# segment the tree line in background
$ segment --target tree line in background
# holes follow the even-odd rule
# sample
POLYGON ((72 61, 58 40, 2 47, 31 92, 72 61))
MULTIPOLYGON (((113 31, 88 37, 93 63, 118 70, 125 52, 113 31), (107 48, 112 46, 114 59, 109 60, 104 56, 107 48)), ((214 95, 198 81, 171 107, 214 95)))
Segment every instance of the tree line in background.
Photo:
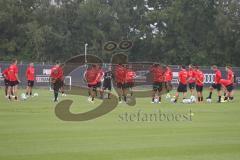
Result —
POLYGON ((57 59, 63 61, 75 55, 84 53, 84 44, 89 43, 89 53, 97 55, 110 62, 109 53, 103 50, 104 44, 108 41, 114 41, 119 42, 123 40, 131 40, 134 44, 133 48, 128 52, 130 61, 157 61, 168 64, 188 64, 190 63, 202 65, 218 64, 216 65, 232 64, 239 67, 240 61, 240 4, 239 0, 0 0, 0 61, 6 61, 16 57, 22 60, 43 61, 52 62, 57 59))

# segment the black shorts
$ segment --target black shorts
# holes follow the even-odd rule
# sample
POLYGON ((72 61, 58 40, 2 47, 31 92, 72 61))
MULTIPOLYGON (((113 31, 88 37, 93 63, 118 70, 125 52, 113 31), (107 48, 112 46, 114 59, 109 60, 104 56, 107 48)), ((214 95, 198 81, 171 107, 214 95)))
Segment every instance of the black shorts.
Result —
POLYGON ((126 87, 129 88, 133 88, 134 86, 134 82, 128 82, 127 84, 126 82, 126 87))
POLYGON ((111 91, 112 90, 112 86, 111 82, 104 82, 103 85, 103 90, 107 90, 111 91))
POLYGON ((60 84, 62 88, 63 86, 64 88, 64 80, 61 80, 60 84))
POLYGON ((100 82, 99 82, 96 84, 96 88, 101 88, 102 87, 102 83, 100 82))
POLYGON ((203 86, 196 85, 196 91, 198 92, 202 92, 203 90, 203 86))
POLYGON ((59 91, 59 90, 62 86, 61 87, 62 83, 62 80, 58 79, 53 83, 53 90, 55 91, 59 91))
POLYGON ((111 91, 112 90, 112 86, 110 85, 105 85, 107 86, 103 86, 103 90, 107 90, 111 91))
POLYGON ((5 79, 4 78, 4 83, 7 88, 10 84, 8 83, 10 83, 9 80, 5 79))
POLYGON ((124 88, 124 84, 122 83, 117 83, 117 88, 121 89, 124 88))
POLYGON ((96 89, 97 88, 97 84, 88 84, 88 88, 95 88, 96 89))
POLYGON ((226 86, 226 88, 228 92, 232 92, 234 88, 233 84, 226 86))
POLYGON ((17 81, 9 81, 9 86, 13 87, 14 86, 18 85, 20 83, 17 81))
POLYGON ((165 89, 169 91, 170 89, 171 91, 172 87, 171 81, 166 81, 168 82, 164 82, 165 89))
POLYGON ((179 83, 177 90, 177 92, 187 92, 187 84, 185 84, 179 83))
POLYGON ((27 84, 29 87, 33 87, 34 85, 34 81, 28 80, 27 84))
POLYGON ((217 91, 221 91, 221 86, 222 88, 221 84, 214 84, 216 83, 212 84, 212 88, 217 89, 217 91))
POLYGON ((154 82, 153 85, 153 91, 157 91, 161 92, 163 87, 163 82, 154 82))
POLYGON ((193 82, 194 83, 189 83, 189 89, 194 89, 195 87, 195 83, 193 82))

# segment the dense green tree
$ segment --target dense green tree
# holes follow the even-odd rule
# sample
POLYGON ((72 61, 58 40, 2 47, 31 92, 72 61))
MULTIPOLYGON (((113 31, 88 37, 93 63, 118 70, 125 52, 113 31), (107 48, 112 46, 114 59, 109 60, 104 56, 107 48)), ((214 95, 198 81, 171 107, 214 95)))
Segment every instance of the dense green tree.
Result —
POLYGON ((204 65, 230 63, 237 66, 240 62, 240 4, 238 0, 131 0, 30 0, 0 0, 0 60, 9 60, 16 57, 22 60, 47 61, 53 62, 57 59, 64 60, 73 56, 84 52, 84 44, 89 43, 89 53, 101 56, 106 59, 109 59, 109 53, 103 50, 104 44, 108 41, 114 41, 119 42, 123 40, 132 40, 134 43, 132 50, 128 53, 131 61, 157 61, 170 64, 188 64, 190 63, 204 65))

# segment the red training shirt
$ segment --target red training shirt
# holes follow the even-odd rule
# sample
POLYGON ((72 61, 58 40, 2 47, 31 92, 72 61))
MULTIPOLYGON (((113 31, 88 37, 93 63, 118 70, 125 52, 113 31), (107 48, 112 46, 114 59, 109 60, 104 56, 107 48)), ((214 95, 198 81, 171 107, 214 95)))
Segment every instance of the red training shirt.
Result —
POLYGON ((214 70, 215 74, 215 84, 220 84, 220 81, 222 77, 221 71, 219 69, 215 69, 217 70, 214 70))
POLYGON ((18 80, 16 76, 18 73, 18 69, 17 65, 12 64, 12 65, 9 66, 8 71, 8 75, 9 81, 17 81, 18 80))
POLYGON ((126 74, 125 81, 128 83, 130 83, 134 82, 134 78, 136 77, 136 73, 132 70, 131 69, 127 69, 126 74))
POLYGON ((234 83, 234 75, 233 71, 229 69, 227 73, 227 80, 232 81, 230 82, 234 83))
POLYGON ((8 80, 9 80, 8 72, 8 68, 7 68, 1 73, 3 74, 5 79, 8 80))
POLYGON ((27 80, 32 81, 34 81, 35 77, 35 71, 34 67, 29 66, 26 71, 26 76, 27 80))
POLYGON ((96 85, 98 83, 97 72, 98 72, 96 68, 91 68, 87 69, 87 70, 84 75, 86 80, 89 85, 96 85))
POLYGON ((203 86, 204 84, 204 75, 202 71, 199 70, 195 72, 196 84, 196 85, 200 86, 203 86))
POLYGON ((225 86, 226 87, 232 84, 233 83, 229 80, 221 79, 220 81, 221 85, 225 86))
POLYGON ((163 82, 165 78, 164 76, 164 72, 163 69, 162 69, 159 67, 152 67, 150 70, 150 71, 153 75, 153 82, 163 82))
POLYGON ((188 74, 188 82, 190 83, 194 83, 195 82, 196 72, 195 70, 191 69, 189 69, 188 74))
POLYGON ((118 65, 115 70, 114 75, 115 79, 117 83, 122 83, 123 84, 125 82, 126 74, 127 69, 125 67, 118 65))
POLYGON ((184 69, 182 69, 179 73, 178 78, 179 76, 179 82, 185 85, 187 84, 188 72, 184 69))
POLYGON ((61 67, 59 66, 60 67, 55 66, 51 68, 51 75, 50 73, 51 78, 56 79, 63 79, 63 71, 61 67))
POLYGON ((164 78, 165 80, 163 81, 167 82, 171 82, 173 78, 173 75, 171 69, 168 68, 165 72, 164 74, 164 78))

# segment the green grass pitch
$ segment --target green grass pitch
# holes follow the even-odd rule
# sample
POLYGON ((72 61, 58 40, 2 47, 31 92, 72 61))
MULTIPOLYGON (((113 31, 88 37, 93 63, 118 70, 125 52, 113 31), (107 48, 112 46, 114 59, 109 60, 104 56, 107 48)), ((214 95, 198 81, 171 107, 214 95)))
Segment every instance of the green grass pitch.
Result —
MULTIPOLYGON (((2 89, 0 89, 0 160, 240 160, 240 107, 239 103, 240 91, 237 91, 234 102, 218 104, 214 103, 210 104, 196 104, 186 105, 180 103, 176 104, 171 104, 164 99, 162 104, 150 104, 150 98, 138 99, 136 107, 130 107, 124 104, 119 104, 116 109, 104 116, 87 122, 67 122, 59 120, 54 113, 54 109, 55 105, 52 101, 52 93, 46 90, 37 90, 39 97, 34 97, 26 101, 10 102, 4 98, 2 89), (145 113, 151 113, 159 109, 164 113, 186 114, 191 110, 194 114, 191 121, 141 121, 127 122, 119 117, 127 113, 136 113, 140 110, 145 113)), ((74 96, 69 95, 63 99, 74 99, 74 103, 71 109, 74 112, 85 112, 94 108, 100 101, 95 104, 88 103, 86 97, 74 96)))

